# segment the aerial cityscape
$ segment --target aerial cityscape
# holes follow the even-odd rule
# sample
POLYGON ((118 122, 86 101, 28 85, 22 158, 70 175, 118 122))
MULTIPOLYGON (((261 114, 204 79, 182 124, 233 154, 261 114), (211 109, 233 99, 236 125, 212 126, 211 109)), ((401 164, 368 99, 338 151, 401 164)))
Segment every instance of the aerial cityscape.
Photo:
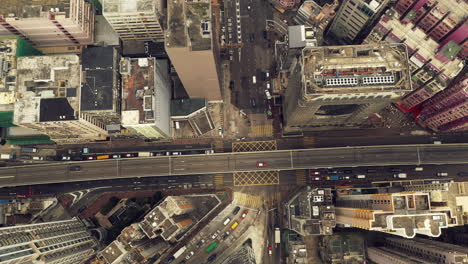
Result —
POLYGON ((2 0, 0 11, 0 264, 398 264, 468 264, 468 0, 2 0))

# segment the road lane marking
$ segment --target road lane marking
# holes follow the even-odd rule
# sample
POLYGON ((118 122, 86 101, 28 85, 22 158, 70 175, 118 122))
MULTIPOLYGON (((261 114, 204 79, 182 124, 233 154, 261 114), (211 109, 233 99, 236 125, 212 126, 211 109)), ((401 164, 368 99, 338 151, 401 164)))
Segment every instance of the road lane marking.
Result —
POLYGON ((9 178, 13 178, 16 176, 0 176, 0 179, 9 178))
POLYGON ((291 168, 294 168, 293 160, 292 151, 290 151, 290 156, 291 164, 291 168))

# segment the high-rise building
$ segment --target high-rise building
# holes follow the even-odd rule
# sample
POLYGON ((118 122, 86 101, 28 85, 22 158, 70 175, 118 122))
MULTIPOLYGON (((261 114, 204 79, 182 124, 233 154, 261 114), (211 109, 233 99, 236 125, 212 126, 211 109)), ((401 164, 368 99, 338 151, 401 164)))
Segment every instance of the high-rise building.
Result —
POLYGON ((163 1, 155 0, 135 0, 131 1, 123 0, 101 0, 103 8, 103 14, 109 23, 123 41, 133 40, 148 41, 162 41, 164 38, 161 22, 162 13, 161 13, 163 1))
POLYGON ((331 235, 336 224, 332 193, 331 194, 331 189, 314 189, 308 188, 303 190, 302 190, 296 194, 286 203, 284 208, 287 213, 287 225, 289 229, 294 231, 302 236, 315 235, 331 235))
POLYGON ((49 222, 37 224, 20 225, 0 228, 0 263, 5 264, 28 263, 44 263, 48 264, 79 263, 92 255, 97 243, 85 226, 79 219, 68 220, 49 222))
POLYGON ((337 42, 347 44, 359 44, 359 36, 365 36, 365 34, 369 28, 382 14, 391 0, 348 0, 350 1, 345 1, 341 4, 337 13, 327 33, 327 35, 331 37, 337 42))
POLYGON ((467 1, 459 1, 445 0, 441 1, 411 0, 399 0, 394 9, 389 9, 372 30, 364 42, 377 43, 383 42, 394 43, 404 43, 408 47, 411 70, 411 77, 414 90, 406 95, 402 100, 401 107, 408 111, 413 111, 423 102, 448 86, 451 80, 459 74, 463 67, 463 60, 468 52, 468 44, 465 40, 468 33, 468 28, 465 17, 465 11, 468 7, 467 1))
POLYGON ((306 26, 308 27, 312 27, 316 39, 320 45, 323 41, 323 34, 327 26, 331 22, 335 15, 335 10, 339 4, 338 0, 319 1, 311 0, 305 0, 302 4, 298 10, 294 20, 297 24, 306 26))
POLYGON ((399 98, 405 92, 411 91, 411 82, 409 76, 409 67, 406 46, 397 44, 384 45, 329 46, 303 49, 301 56, 293 61, 286 91, 283 107, 285 130, 302 130, 326 127, 335 127, 356 126, 362 124, 371 115, 379 111, 391 102, 399 98))
POLYGON ((94 11, 92 5, 89 1, 81 0, 38 0, 26 0, 22 1, 9 1, 3 4, 0 13, 0 36, 18 36, 38 47, 57 46, 71 46, 92 44, 94 41, 94 11))
POLYGON ((422 109, 418 117, 427 127, 435 131, 448 132, 468 130, 468 77, 458 82, 453 86, 438 93, 430 99, 426 101, 422 104, 422 109))
POLYGON ((409 239, 405 239, 394 237, 387 237, 385 240, 385 247, 369 247, 367 252, 369 258, 373 263, 382 264, 392 263, 401 264, 412 264, 421 263, 428 264, 432 263, 449 264, 464 264, 468 263, 468 248, 432 240, 419 238, 409 239))
POLYGON ((212 14, 211 1, 207 0, 176 0, 172 1, 168 1, 168 29, 166 33, 166 50, 172 63, 174 66, 187 92, 190 97, 206 98, 209 100, 222 100, 221 94, 219 74, 219 44, 216 29, 215 17, 212 14))
POLYGON ((171 132, 170 112, 171 84, 169 76, 169 64, 167 59, 141 58, 124 58, 120 64, 120 72, 122 76, 122 126, 130 130, 135 134, 142 137, 152 139, 169 137, 171 132))
POLYGON ((441 229, 456 225, 452 221, 450 211, 439 211, 436 207, 433 211, 431 204, 430 194, 421 192, 406 192, 404 193, 389 193, 367 194, 350 194, 338 195, 336 199, 336 219, 337 223, 345 225, 375 231, 384 232, 395 235, 408 238, 413 238, 417 234, 425 235, 433 237, 437 237, 441 235, 441 229))
POLYGON ((17 80, 16 98, 13 121, 17 125, 33 129, 49 136, 53 140, 58 143, 69 143, 93 140, 102 140, 106 138, 107 134, 104 124, 92 117, 79 111, 81 91, 80 60, 79 56, 75 55, 52 55, 48 56, 42 56, 20 57, 17 60, 17 80))

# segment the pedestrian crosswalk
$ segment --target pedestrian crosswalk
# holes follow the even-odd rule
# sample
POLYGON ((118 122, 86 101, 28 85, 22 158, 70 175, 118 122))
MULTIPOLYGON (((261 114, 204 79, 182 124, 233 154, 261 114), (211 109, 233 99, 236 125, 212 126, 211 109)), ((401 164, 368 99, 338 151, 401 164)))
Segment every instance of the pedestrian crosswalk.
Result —
POLYGON ((259 208, 263 205, 263 201, 262 197, 238 192, 234 192, 234 202, 245 207, 252 208, 259 208))
POLYGON ((214 176, 214 180, 215 186, 223 186, 224 180, 224 175, 222 174, 217 174, 214 176))
POLYGON ((297 170, 295 171, 296 177, 296 183, 299 185, 305 185, 307 180, 306 175, 306 174, 305 170, 297 170))

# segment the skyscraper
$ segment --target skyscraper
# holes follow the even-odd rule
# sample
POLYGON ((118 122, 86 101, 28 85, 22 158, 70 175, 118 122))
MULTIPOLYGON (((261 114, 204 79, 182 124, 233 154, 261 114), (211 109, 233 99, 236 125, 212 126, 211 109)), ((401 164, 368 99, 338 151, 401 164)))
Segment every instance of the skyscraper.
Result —
POLYGON ((91 255, 97 245, 96 241, 91 235, 83 223, 78 219, 58 221, 36 224, 31 224, 0 228, 0 260, 1 264, 32 263, 61 264, 66 263, 73 264, 77 264, 91 255))
POLYGON ((343 2, 340 6, 338 11, 327 34, 328 35, 336 39, 338 42, 346 44, 358 44, 357 39, 362 31, 366 31, 368 26, 372 24, 377 19, 378 19, 391 0, 349 0, 343 2))
POLYGON ((368 247, 368 256, 371 261, 378 264, 396 263, 407 264, 426 263, 455 264, 464 264, 468 263, 468 249, 464 247, 432 240, 420 238, 408 239, 404 239, 396 237, 387 237, 385 240, 385 247, 368 247))
POLYGON ((164 38, 160 20, 162 15, 161 11, 162 7, 162 1, 156 0, 135 0, 131 1, 123 0, 101 0, 103 8, 103 14, 109 23, 123 41, 130 40, 153 41, 162 41, 164 38))
POLYGON ((336 46, 304 48, 300 58, 294 60, 291 66, 292 71, 288 81, 283 108, 285 130, 298 130, 315 129, 323 127, 335 127, 356 126, 361 124, 371 115, 379 111, 391 102, 399 98, 403 93, 411 90, 406 46, 397 44, 389 45, 370 45, 336 46))
POLYGON ((439 1, 415 0, 399 0, 393 9, 389 9, 372 30, 364 41, 368 43, 378 43, 382 42, 395 43, 404 43, 408 46, 411 71, 411 77, 414 90, 406 95, 400 104, 407 111, 417 110, 417 106, 437 93, 447 88, 451 80, 457 76, 463 67, 463 61, 468 53, 468 43, 466 39, 468 32, 468 24, 466 24, 466 12, 468 5, 466 1, 443 0, 439 1))
POLYGON ((375 231, 385 232, 391 234, 407 238, 413 238, 417 234, 425 235, 433 237, 437 237, 441 235, 441 228, 447 228, 451 223, 451 215, 446 211, 442 211, 432 210, 431 206, 429 193, 417 192, 407 193, 389 193, 367 194, 346 194, 337 196, 335 209, 336 215, 336 222, 339 224, 375 231))
POLYGON ((452 87, 446 89, 438 93, 430 99, 426 101, 422 104, 422 109, 418 117, 429 128, 435 131, 447 132, 450 131, 463 131, 468 130, 468 76, 457 83, 452 87))
POLYGON ((187 92, 190 97, 206 98, 209 100, 221 100, 221 95, 219 72, 219 48, 218 37, 215 28, 216 28, 215 19, 212 15, 211 2, 207 0, 202 0, 198 1, 192 0, 175 0, 173 1, 168 1, 168 29, 166 33, 166 50, 172 63, 174 66, 187 92))
POLYGON ((0 36, 17 36, 21 37, 36 47, 86 45, 94 43, 94 13, 92 4, 84 0, 52 0, 48 1, 42 0, 25 0, 23 1, 9 1, 8 4, 3 4, 0 13, 0 36))

